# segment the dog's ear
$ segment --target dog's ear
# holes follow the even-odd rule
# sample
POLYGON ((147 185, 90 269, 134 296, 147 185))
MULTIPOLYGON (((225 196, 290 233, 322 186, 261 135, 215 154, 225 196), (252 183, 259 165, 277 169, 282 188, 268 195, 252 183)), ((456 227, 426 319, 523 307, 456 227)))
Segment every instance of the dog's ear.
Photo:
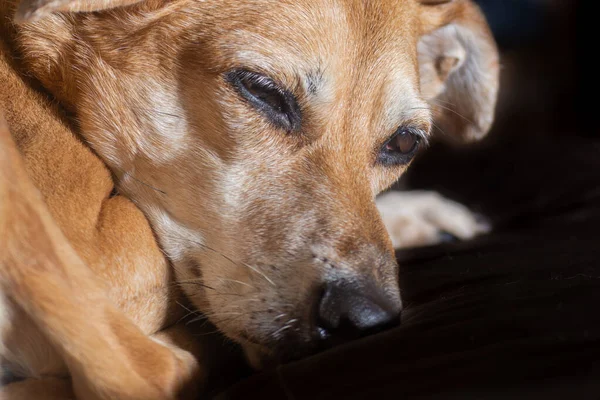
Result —
POLYGON ((56 12, 85 12, 98 11, 133 4, 142 0, 22 0, 18 5, 14 18, 15 23, 32 22, 56 12))
POLYGON ((476 5, 469 0, 420 0, 422 35, 417 46, 422 96, 431 104, 436 128, 447 136, 465 141, 479 139, 487 133, 493 123, 499 80, 499 58, 497 48, 484 16, 476 5))

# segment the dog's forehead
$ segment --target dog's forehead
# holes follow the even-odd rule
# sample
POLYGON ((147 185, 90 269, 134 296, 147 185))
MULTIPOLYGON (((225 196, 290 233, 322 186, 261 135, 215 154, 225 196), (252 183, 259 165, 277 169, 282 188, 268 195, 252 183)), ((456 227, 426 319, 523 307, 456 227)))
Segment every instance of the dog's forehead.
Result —
POLYGON ((399 6, 399 4, 412 4, 411 1, 377 2, 327 0, 296 2, 270 2, 267 8, 257 13, 257 6, 247 10, 237 10, 232 15, 227 27, 216 36, 222 51, 230 54, 233 49, 233 62, 244 62, 286 78, 286 74, 301 72, 308 76, 328 67, 335 70, 357 72, 363 69, 374 70, 379 67, 389 69, 396 66, 402 68, 409 65, 416 71, 416 33, 413 7, 399 6))
POLYGON ((399 120, 414 119, 416 110, 423 120, 428 119, 428 111, 419 98, 416 49, 417 33, 416 7, 414 1, 396 1, 313 0, 300 2, 270 1, 248 2, 244 5, 253 4, 249 9, 239 10, 232 14, 228 30, 217 36, 219 51, 232 67, 242 67, 265 73, 288 87, 303 86, 306 92, 312 95, 315 102, 332 103, 341 94, 352 98, 355 103, 363 101, 378 102, 371 108, 384 110, 383 120, 388 121, 386 128, 391 129, 399 120))

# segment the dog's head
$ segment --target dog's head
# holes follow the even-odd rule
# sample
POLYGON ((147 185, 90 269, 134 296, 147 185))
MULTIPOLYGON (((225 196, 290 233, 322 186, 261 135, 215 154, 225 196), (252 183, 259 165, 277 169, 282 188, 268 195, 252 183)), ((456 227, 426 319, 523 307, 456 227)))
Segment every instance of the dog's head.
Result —
POLYGON ((136 4, 131 1, 60 0, 23 1, 18 10, 20 42, 30 69, 77 117, 83 136, 113 171, 119 188, 143 208, 190 299, 228 336, 242 343, 256 365, 264 355, 281 359, 309 353, 325 342, 347 339, 395 321, 401 308, 395 254, 374 203, 375 196, 398 179, 435 125, 449 135, 471 139, 485 135, 492 121, 498 78, 498 55, 483 17, 470 1, 230 0, 150 0, 136 4), (85 10, 95 13, 53 13, 85 10))

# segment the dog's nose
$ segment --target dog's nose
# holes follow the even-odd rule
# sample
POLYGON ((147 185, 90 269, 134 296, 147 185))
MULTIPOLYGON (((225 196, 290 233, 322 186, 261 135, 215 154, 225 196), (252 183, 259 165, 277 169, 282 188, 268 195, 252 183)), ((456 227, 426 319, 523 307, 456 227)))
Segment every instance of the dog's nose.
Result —
POLYGON ((326 285, 319 303, 317 325, 320 337, 327 340, 343 341, 360 337, 399 323, 399 315, 401 307, 400 297, 390 297, 381 288, 370 287, 343 281, 336 281, 326 285))

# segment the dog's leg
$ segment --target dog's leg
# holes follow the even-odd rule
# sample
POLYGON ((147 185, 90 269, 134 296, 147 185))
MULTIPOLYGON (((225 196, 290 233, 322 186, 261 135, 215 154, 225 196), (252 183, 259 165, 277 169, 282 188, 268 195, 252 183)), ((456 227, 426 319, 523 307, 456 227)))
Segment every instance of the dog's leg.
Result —
POLYGON ((199 368, 193 356, 185 351, 175 351, 143 334, 132 322, 116 309, 96 282, 93 275, 74 251, 52 219, 39 194, 29 179, 4 121, 0 119, 0 289, 5 297, 9 298, 23 310, 46 335, 63 357, 71 373, 73 390, 77 398, 89 400, 100 399, 176 399, 199 379, 199 368))
POLYGON ((442 196, 436 192, 428 191, 393 191, 385 194, 377 198, 377 205, 395 248, 404 248, 431 245, 443 242, 446 234, 450 234, 462 240, 470 239, 480 234, 488 232, 490 228, 489 224, 466 207, 442 196))

